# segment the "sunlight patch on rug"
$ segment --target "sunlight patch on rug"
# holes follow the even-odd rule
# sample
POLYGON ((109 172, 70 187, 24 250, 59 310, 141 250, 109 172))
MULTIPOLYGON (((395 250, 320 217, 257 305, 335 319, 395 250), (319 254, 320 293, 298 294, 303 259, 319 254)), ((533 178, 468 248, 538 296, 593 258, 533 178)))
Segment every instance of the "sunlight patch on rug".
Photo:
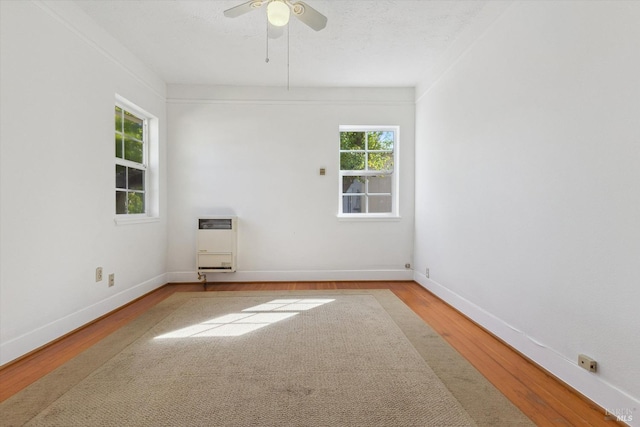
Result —
POLYGON ((249 333, 283 320, 293 317, 301 311, 306 311, 334 301, 336 299, 278 299, 243 310, 239 313, 232 313, 157 336, 156 339, 203 337, 234 337, 249 333))

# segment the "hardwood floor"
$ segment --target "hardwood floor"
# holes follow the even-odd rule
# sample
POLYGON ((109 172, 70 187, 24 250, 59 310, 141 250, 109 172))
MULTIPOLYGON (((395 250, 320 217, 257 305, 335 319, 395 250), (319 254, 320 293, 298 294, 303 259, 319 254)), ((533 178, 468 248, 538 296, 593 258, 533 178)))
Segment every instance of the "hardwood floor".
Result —
MULTIPOLYGON (((206 291, 273 290, 358 289, 389 289, 453 346, 462 355, 536 424, 540 426, 581 426, 618 425, 613 421, 607 421, 603 410, 538 367, 491 335, 415 282, 289 282, 209 284, 206 291)), ((58 367, 177 291, 203 292, 202 284, 169 284, 15 362, 0 368, 0 402, 5 400, 30 384, 58 367)))

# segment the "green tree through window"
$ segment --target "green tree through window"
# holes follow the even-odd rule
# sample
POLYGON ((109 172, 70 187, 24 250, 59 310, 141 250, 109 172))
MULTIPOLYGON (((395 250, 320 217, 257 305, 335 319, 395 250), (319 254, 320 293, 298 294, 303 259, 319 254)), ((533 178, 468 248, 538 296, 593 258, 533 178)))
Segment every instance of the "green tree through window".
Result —
POLYGON ((146 212, 145 202, 146 174, 145 152, 146 140, 146 119, 139 116, 117 105, 115 105, 115 151, 116 163, 115 167, 116 183, 116 214, 142 214, 146 212))

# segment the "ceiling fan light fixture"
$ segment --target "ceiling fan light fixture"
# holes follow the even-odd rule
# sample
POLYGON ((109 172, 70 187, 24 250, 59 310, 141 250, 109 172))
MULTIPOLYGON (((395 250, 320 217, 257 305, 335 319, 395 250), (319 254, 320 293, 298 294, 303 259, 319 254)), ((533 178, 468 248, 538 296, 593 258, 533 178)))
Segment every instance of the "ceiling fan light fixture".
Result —
POLYGON ((285 26, 289 22, 290 14, 290 7, 281 0, 273 0, 268 3, 267 9, 267 13, 268 21, 273 25, 279 27, 285 26))

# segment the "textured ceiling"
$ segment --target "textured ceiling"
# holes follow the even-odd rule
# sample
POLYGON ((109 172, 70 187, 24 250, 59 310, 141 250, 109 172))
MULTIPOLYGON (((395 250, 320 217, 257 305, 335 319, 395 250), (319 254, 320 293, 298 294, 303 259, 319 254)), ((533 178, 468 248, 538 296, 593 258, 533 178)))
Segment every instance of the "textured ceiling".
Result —
POLYGON ((265 62, 267 45, 265 7, 233 19, 223 17, 223 11, 245 0, 76 0, 76 4, 105 30, 113 36, 170 84, 200 84, 266 86, 286 86, 288 77, 291 87, 391 87, 416 86, 422 76, 465 29, 475 23, 486 1, 368 0, 305 0, 308 4, 328 17, 327 27, 318 33, 293 18, 289 27, 290 35, 269 41, 269 63, 265 62), (289 74, 287 74, 287 46, 289 40, 289 74))

